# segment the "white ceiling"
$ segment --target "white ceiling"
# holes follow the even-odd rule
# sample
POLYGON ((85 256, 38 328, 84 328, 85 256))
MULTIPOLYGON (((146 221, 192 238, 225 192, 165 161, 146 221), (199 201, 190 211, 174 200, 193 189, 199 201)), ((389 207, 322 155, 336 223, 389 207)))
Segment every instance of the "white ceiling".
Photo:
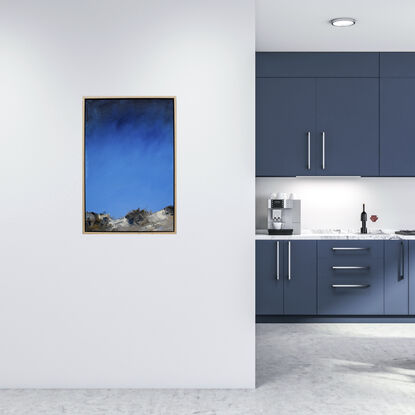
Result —
POLYGON ((415 51, 415 0, 256 0, 256 51, 415 51), (330 25, 327 21, 337 17, 353 17, 357 19, 356 25, 348 28, 337 28, 330 25))

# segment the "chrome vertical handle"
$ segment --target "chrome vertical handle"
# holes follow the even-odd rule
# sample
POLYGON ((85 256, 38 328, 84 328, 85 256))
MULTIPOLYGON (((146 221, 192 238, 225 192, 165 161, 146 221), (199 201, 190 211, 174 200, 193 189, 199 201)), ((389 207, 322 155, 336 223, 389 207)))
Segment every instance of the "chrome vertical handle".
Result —
POLYGON ((291 243, 289 240, 288 245, 288 276, 288 280, 291 280, 291 249, 291 243))
POLYGON ((279 280, 280 278, 280 243, 278 240, 276 244, 277 248, 277 267, 276 276, 276 280, 279 280))
POLYGON ((404 250, 404 243, 405 242, 401 241, 400 254, 400 261, 399 272, 398 281, 403 280, 405 271, 404 266, 405 257, 404 250))
POLYGON ((307 155, 307 169, 310 170, 311 170, 311 132, 309 131, 308 130, 307 135, 308 150, 307 155))
POLYGON ((324 171, 326 167, 325 164, 325 133, 323 130, 322 135, 322 168, 324 171))

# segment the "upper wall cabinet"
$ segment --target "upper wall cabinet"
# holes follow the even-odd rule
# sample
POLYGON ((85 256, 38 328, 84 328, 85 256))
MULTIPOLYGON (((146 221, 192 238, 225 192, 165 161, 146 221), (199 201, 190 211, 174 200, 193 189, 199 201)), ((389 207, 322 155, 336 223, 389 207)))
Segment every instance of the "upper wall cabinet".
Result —
POLYGON ((256 55, 256 77, 329 77, 379 77, 379 53, 319 52, 258 52, 256 55))
POLYGON ((415 176, 415 78, 382 78, 380 81, 380 176, 415 176))
POLYGON ((380 53, 380 77, 401 77, 406 78, 411 77, 415 77, 415 53, 401 52, 386 52, 384 53, 380 53))
POLYGON ((256 167, 256 176, 305 176, 309 175, 350 176, 415 176, 415 53, 334 53, 258 52, 256 62, 257 75, 256 167))
POLYGON ((375 176, 379 175, 379 54, 373 53, 257 53, 256 123, 256 176, 293 176, 322 175, 375 176))
POLYGON ((317 175, 375 176, 379 175, 379 156, 378 79, 361 78, 257 78, 256 149, 256 176, 298 176, 317 175))
POLYGON ((273 78, 258 78, 256 86, 257 101, 256 106, 256 176, 282 176, 313 175, 317 174, 315 159, 315 146, 310 142, 315 133, 315 83, 314 79, 295 78, 291 79, 273 78))
POLYGON ((415 53, 380 53, 380 172, 380 176, 415 176, 415 165, 414 161, 415 147, 415 53))
POLYGON ((317 128, 313 143, 317 148, 317 157, 314 164, 317 165, 318 175, 339 176, 377 176, 379 172, 379 92, 378 79, 364 78, 320 78, 316 80, 317 86, 317 95, 316 99, 317 107, 317 128))

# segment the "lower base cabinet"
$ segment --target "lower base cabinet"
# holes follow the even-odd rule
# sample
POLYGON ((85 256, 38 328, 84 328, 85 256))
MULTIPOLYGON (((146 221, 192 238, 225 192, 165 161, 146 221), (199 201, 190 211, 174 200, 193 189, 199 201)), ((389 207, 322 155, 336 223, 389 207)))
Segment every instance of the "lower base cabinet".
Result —
POLYGON ((318 246, 318 315, 382 315, 384 311, 384 286, 383 245, 382 241, 340 241, 319 241, 318 246))
POLYGON ((409 290, 408 296, 409 306, 409 315, 415 315, 415 241, 409 241, 408 246, 408 252, 409 252, 408 256, 409 278, 409 286, 408 290, 409 290))
POLYGON ((256 315, 315 315, 317 311, 317 258, 316 253, 317 245, 316 241, 256 241, 256 315))
POLYGON ((409 241, 390 241, 385 241, 384 246, 385 281, 385 315, 409 315, 409 241))
POLYGON ((256 315, 279 315, 283 314, 283 282, 281 261, 282 257, 281 253, 282 243, 273 241, 263 240, 256 240, 256 315))
POLYGON ((390 240, 386 241, 366 240, 325 240, 321 241, 299 240, 256 240, 256 315, 353 316, 396 316, 415 315, 415 241, 390 240))
POLYGON ((317 241, 290 241, 284 243, 284 257, 286 260, 284 264, 284 315, 317 315, 317 241))

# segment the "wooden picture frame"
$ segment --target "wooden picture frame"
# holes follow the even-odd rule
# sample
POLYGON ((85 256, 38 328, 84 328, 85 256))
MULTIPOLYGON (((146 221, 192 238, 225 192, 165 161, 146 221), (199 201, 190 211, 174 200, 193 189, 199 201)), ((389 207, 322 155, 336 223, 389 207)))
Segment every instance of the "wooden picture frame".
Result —
MULTIPOLYGON (((177 234, 177 222, 176 173, 176 96, 84 96, 82 100, 83 112, 83 138, 82 149, 83 153, 82 204, 82 234, 177 234), (93 167, 87 165, 87 158, 92 149, 89 143, 91 139, 91 130, 87 128, 90 121, 91 103, 102 103, 105 108, 105 114, 109 112, 111 120, 114 123, 114 111, 111 112, 111 106, 120 103, 126 108, 134 102, 132 109, 127 111, 132 120, 133 125, 139 125, 138 121, 134 119, 134 111, 137 111, 136 106, 140 108, 142 104, 160 104, 161 108, 168 108, 160 116, 163 120, 163 127, 167 118, 169 124, 170 122, 170 105, 172 110, 171 124, 163 129, 169 132, 165 134, 168 144, 164 143, 165 151, 168 155, 165 159, 169 160, 170 150, 172 156, 172 192, 166 192, 167 198, 172 197, 172 205, 168 205, 155 212, 148 210, 146 206, 130 206, 130 211, 125 213, 124 217, 116 219, 111 216, 111 212, 105 213, 88 210, 92 204, 87 194, 91 186, 91 181, 87 182, 87 174, 93 167), (170 133, 172 134, 172 143, 170 148, 170 133)), ((157 117, 157 111, 152 109, 150 113, 153 118, 157 117)), ((94 108, 92 112, 99 115, 99 110, 94 108)), ((163 133, 157 139, 163 141, 163 133)), ((149 161, 152 167, 158 165, 149 161)), ((122 117, 121 124, 125 122, 125 117, 122 117)), ((139 118, 145 115, 138 113, 139 118)), ((170 176, 165 180, 168 184, 170 176)), ((105 133, 105 125, 102 125, 103 130, 105 133)), ((167 188, 171 185, 164 184, 167 188)))

